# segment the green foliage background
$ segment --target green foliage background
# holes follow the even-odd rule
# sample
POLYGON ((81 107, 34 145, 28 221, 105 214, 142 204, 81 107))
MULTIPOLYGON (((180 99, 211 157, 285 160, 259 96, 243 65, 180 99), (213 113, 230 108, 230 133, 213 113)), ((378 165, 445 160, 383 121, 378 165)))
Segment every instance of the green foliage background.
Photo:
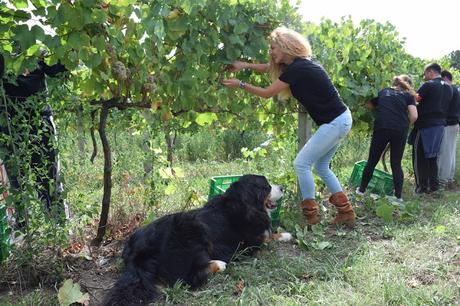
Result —
MULTIPOLYGON (((348 178, 354 161, 366 158, 373 116, 365 109, 365 102, 382 88, 389 86, 394 75, 405 74, 412 76, 417 87, 422 84, 421 74, 428 59, 415 58, 404 51, 404 42, 393 25, 369 20, 354 24, 348 16, 337 22, 325 19, 318 24, 304 22, 289 0, 185 0, 122 0, 118 1, 84 0, 80 1, 36 0, 27 1, 17 0, 0 5, 0 52, 5 56, 8 72, 16 74, 35 67, 42 48, 49 50, 45 60, 49 65, 60 61, 72 72, 64 82, 49 80, 49 102, 54 108, 60 134, 59 147, 63 163, 63 175, 66 180, 67 198, 78 224, 68 224, 79 239, 86 239, 93 234, 95 221, 100 211, 103 184, 101 152, 93 165, 88 160, 90 151, 87 131, 97 125, 91 119, 90 112, 99 110, 102 102, 114 99, 119 104, 110 112, 107 124, 109 140, 113 148, 113 193, 110 229, 115 229, 139 212, 146 221, 164 213, 200 206, 205 201, 209 178, 214 175, 228 175, 252 172, 266 174, 271 180, 288 186, 286 212, 297 207, 296 179, 292 167, 297 148, 296 132, 298 107, 296 101, 262 100, 240 91, 220 87, 219 78, 233 76, 224 68, 236 58, 256 62, 267 62, 268 50, 267 36, 275 27, 282 25, 296 29, 310 39, 315 57, 324 66, 343 99, 352 111, 354 123, 351 135, 331 165, 343 182, 348 178), (260 145, 267 140, 271 140, 269 147, 260 145)), ((57 249, 68 241, 67 230, 49 222, 35 209, 36 218, 30 229, 30 240, 29 251, 20 263, 26 266, 35 264, 37 244, 43 249, 52 244, 57 249)), ((267 77, 241 70, 235 77, 264 87, 270 83, 267 77)), ((388 207, 404 214, 409 210, 382 203, 380 213, 388 217, 388 207)), ((403 162, 408 180, 412 179, 410 157, 407 151, 403 162)), ((288 227, 295 228, 296 219, 287 213, 283 217, 288 227)), ((436 59, 445 69, 451 65, 453 56, 436 59)), ((327 191, 318 179, 318 197, 325 196, 327 191)), ((8 141, 19 141, 15 135, 1 135, 8 141)), ((460 80, 460 73, 453 68, 454 80, 460 80)), ((30 202, 36 201, 30 186, 30 202)), ((60 274, 61 266, 54 273, 60 274)))

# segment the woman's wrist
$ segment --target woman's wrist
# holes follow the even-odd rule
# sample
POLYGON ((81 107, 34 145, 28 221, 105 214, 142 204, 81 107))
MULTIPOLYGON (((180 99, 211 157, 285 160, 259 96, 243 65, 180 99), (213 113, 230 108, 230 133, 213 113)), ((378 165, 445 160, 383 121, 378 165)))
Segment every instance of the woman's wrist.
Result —
POLYGON ((244 82, 240 80, 239 85, 239 86, 241 89, 245 89, 247 84, 244 82))

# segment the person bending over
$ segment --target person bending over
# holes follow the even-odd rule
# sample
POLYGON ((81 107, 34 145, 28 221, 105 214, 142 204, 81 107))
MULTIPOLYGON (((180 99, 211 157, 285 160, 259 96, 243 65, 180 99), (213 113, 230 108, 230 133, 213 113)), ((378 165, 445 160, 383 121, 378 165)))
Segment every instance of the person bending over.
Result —
POLYGON ((343 102, 327 73, 319 63, 312 59, 312 53, 310 45, 306 39, 299 33, 283 27, 274 30, 269 37, 270 43, 270 64, 254 64, 235 60, 229 69, 232 73, 244 69, 250 69, 263 73, 269 72, 273 80, 270 86, 264 88, 245 83, 235 78, 226 79, 221 82, 224 86, 232 88, 238 87, 249 93, 267 99, 278 94, 283 100, 292 95, 297 101, 305 107, 318 128, 298 154, 294 162, 294 166, 296 171, 303 200, 301 206, 308 223, 312 225, 319 223, 320 217, 317 203, 315 199, 315 188, 312 168, 313 166, 332 194, 328 200, 337 208, 338 213, 332 224, 354 224, 356 215, 336 176, 329 167, 331 160, 336 152, 341 141, 351 129, 352 123, 351 112, 343 102))
POLYGON ((417 118, 416 99, 415 101, 416 93, 412 86, 412 81, 408 75, 401 75, 393 78, 393 83, 392 87, 382 89, 377 96, 368 102, 368 108, 376 110, 374 125, 368 160, 363 172, 361 183, 357 190, 358 195, 364 193, 371 179, 375 168, 383 152, 388 144, 390 144, 390 156, 392 173, 394 185, 394 194, 397 199, 402 200, 401 198, 404 176, 401 164, 407 138, 409 124, 413 124, 417 118))

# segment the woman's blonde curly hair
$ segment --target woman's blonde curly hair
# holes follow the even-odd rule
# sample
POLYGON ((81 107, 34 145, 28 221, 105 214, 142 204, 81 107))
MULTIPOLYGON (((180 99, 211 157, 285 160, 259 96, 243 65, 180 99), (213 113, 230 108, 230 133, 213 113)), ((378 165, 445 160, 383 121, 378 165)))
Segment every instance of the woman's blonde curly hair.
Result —
MULTIPOLYGON (((312 58, 312 52, 310 44, 304 36, 297 32, 284 27, 278 27, 270 33, 269 40, 270 44, 276 44, 280 48, 282 52, 295 58, 312 58)), ((285 66, 284 64, 275 64, 270 56, 269 70, 271 77, 273 81, 277 80, 282 73, 285 66)), ((289 88, 288 88, 280 92, 278 96, 283 100, 285 100, 291 96, 291 92, 289 88)))

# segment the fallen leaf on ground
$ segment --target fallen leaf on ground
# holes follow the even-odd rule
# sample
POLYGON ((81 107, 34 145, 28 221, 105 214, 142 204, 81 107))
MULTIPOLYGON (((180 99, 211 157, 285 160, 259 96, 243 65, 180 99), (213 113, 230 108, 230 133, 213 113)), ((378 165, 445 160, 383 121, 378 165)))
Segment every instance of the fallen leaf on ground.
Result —
POLYGON ((68 306, 74 303, 79 303, 86 306, 89 305, 90 298, 88 293, 82 294, 80 286, 78 283, 74 283, 72 279, 67 279, 59 290, 58 295, 58 299, 61 306, 68 306))

